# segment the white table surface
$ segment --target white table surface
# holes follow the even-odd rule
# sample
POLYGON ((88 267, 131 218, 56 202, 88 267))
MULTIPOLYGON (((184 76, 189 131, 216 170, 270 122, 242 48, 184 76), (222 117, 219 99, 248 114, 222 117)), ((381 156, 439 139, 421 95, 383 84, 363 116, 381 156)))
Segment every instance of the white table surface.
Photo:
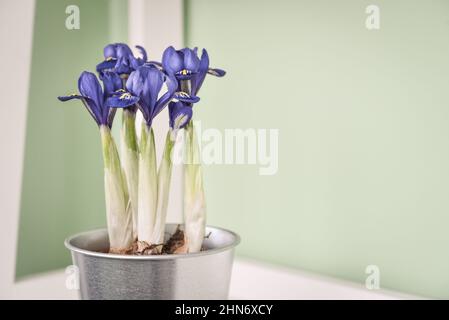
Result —
MULTIPOLYGON (((376 290, 367 290, 364 285, 302 271, 262 263, 252 260, 237 258, 234 265, 230 289, 230 299, 237 299, 421 299, 418 297, 382 289, 376 290)), ((78 299, 78 290, 70 290, 66 288, 67 275, 63 269, 37 275, 23 279, 17 282, 9 298, 14 299, 78 299)))

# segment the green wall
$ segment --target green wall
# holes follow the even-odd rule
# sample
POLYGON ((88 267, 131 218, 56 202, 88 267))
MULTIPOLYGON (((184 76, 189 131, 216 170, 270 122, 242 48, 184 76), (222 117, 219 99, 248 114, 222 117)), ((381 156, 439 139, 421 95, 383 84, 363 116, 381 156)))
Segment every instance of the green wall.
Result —
POLYGON ((31 79, 27 120, 26 144, 23 179, 16 276, 21 277, 29 274, 70 265, 70 256, 63 244, 64 239, 71 234, 105 225, 105 216, 100 138, 96 125, 80 102, 58 102, 56 96, 77 92, 77 82, 79 74, 84 70, 94 71, 97 63, 103 58, 102 48, 111 41, 127 41, 127 0, 95 0, 36 0, 32 60, 31 79), (68 30, 65 26, 66 15, 65 8, 69 5, 79 5, 81 24, 79 30, 68 30))
POLYGON ((365 283, 365 266, 372 264, 380 266, 380 286, 432 297, 449 298, 449 101, 449 2, 416 0, 374 1, 380 7, 381 27, 377 32, 365 29, 366 6, 374 2, 359 0, 332 1, 186 0, 187 45, 207 47, 213 65, 228 70, 228 75, 222 79, 209 79, 201 91, 202 101, 195 110, 195 119, 201 119, 203 128, 279 128, 279 173, 273 176, 259 176, 256 166, 209 166, 205 170, 209 223, 235 229, 243 237, 238 254, 365 283))
MULTIPOLYGON (((222 79, 210 78, 201 91, 202 101, 195 110, 195 117, 202 120, 203 128, 279 128, 279 173, 274 176, 259 176, 257 167, 248 165, 218 165, 205 167, 209 223, 235 229, 243 238, 238 251, 240 255, 362 282, 366 265, 374 264, 380 267, 382 287, 433 297, 449 298, 449 236, 447 232, 449 204, 449 96, 447 88, 449 71, 448 2, 416 0, 375 1, 381 11, 381 30, 369 32, 365 27, 365 9, 372 1, 355 0, 333 1, 186 0, 186 44, 208 47, 213 65, 228 70, 228 75, 222 79)), ((70 257, 62 242, 68 234, 105 225, 101 152, 97 128, 80 103, 59 103, 55 96, 75 91, 80 72, 100 61, 103 46, 110 41, 126 41, 126 0, 37 0, 36 8, 17 264, 17 277, 69 265, 70 257), (65 7, 71 4, 79 5, 81 12, 81 30, 65 30, 65 7)))

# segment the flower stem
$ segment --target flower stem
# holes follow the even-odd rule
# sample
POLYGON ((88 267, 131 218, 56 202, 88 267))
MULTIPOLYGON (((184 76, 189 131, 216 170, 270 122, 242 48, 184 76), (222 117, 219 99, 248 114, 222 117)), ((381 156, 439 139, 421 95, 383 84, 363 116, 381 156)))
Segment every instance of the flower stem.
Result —
POLYGON ((171 154, 176 140, 172 140, 172 135, 169 130, 166 137, 164 152, 160 165, 158 173, 158 194, 156 219, 155 224, 153 236, 153 243, 163 243, 164 241, 166 219, 171 180, 173 163, 171 158, 171 154))
POLYGON ((138 241, 144 241, 151 245, 153 240, 152 238, 156 217, 157 193, 157 165, 156 160, 154 135, 153 130, 144 124, 142 128, 141 143, 141 150, 139 160, 138 199, 138 221, 137 225, 138 241))
POLYGON ((104 183, 105 189, 106 211, 110 248, 110 253, 121 253, 132 245, 132 216, 129 207, 129 201, 126 183, 121 168, 120 161, 117 149, 109 127, 105 125, 100 125, 100 131, 103 151, 104 167, 104 183))
POLYGON ((138 183, 139 151, 135 126, 136 113, 124 108, 122 116, 121 145, 121 154, 123 169, 126 177, 127 187, 131 204, 132 217, 133 223, 133 239, 137 239, 138 205, 138 183))
POLYGON ((187 251, 191 253, 198 252, 201 250, 203 240, 205 235, 206 215, 206 207, 203 184, 199 147, 194 127, 192 121, 186 126, 186 157, 184 167, 184 209, 185 231, 185 240, 187 244, 187 251))

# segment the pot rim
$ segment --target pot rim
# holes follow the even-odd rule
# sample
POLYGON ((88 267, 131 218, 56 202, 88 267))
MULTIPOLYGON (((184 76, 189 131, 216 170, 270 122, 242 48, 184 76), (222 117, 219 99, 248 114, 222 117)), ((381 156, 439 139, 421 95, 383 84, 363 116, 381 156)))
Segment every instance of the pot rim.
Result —
POLYGON ((220 227, 210 226, 209 225, 205 228, 218 230, 227 233, 231 235, 233 239, 232 243, 224 246, 202 251, 196 253, 156 255, 147 255, 143 256, 135 255, 126 255, 106 253, 98 252, 80 248, 70 243, 75 239, 96 232, 107 232, 106 228, 100 228, 82 232, 73 235, 65 239, 64 246, 72 252, 76 252, 84 255, 101 258, 125 260, 172 260, 210 255, 215 254, 232 249, 239 244, 241 239, 239 235, 232 231, 220 227))

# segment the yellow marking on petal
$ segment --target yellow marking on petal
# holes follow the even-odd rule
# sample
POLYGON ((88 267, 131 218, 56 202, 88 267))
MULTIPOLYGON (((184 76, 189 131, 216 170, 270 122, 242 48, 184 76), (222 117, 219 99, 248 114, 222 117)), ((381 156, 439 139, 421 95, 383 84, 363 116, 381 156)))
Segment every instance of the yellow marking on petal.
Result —
POLYGON ((118 98, 121 100, 126 99, 130 99, 131 97, 132 96, 128 93, 124 93, 118 98))
POLYGON ((185 69, 184 68, 181 72, 182 75, 187 75, 187 70, 185 69))
POLYGON ((110 61, 114 58, 112 57, 108 57, 104 60, 106 61, 110 61))

